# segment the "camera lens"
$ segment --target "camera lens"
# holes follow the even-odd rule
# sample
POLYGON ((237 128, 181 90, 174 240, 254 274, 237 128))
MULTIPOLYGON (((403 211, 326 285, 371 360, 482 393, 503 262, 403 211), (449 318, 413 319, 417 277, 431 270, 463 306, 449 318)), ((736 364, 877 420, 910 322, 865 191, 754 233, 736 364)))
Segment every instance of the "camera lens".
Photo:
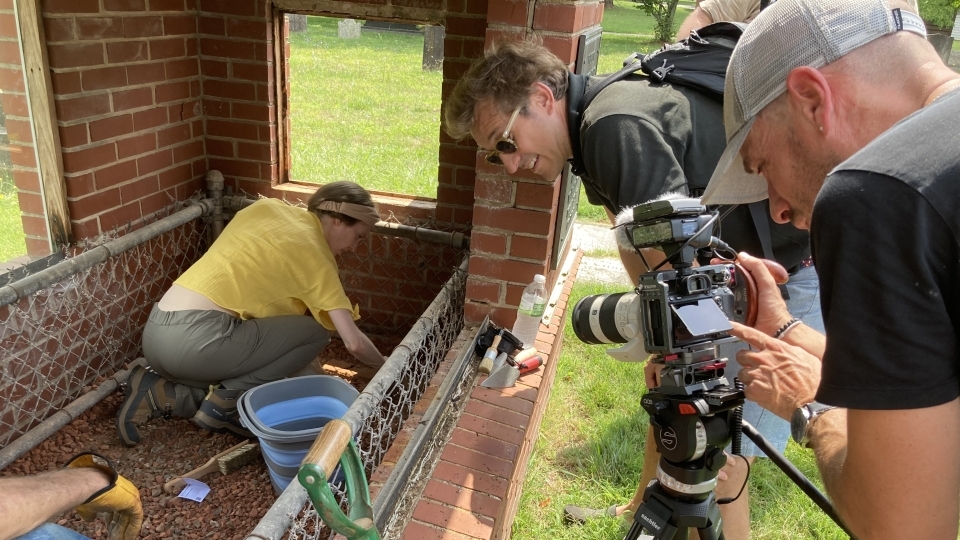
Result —
POLYGON ((636 335, 639 329, 638 323, 639 313, 639 296, 635 291, 594 295, 585 297, 578 301, 574 308, 571 321, 575 335, 583 342, 589 344, 614 343, 626 343, 636 335))

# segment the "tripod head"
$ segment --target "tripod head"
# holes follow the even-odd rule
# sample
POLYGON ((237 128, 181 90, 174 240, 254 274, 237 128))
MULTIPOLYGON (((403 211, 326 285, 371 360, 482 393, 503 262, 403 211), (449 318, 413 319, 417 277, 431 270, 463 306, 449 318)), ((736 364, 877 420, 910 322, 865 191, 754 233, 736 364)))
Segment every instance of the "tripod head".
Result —
POLYGON ((660 457, 656 479, 646 488, 643 504, 638 508, 633 526, 625 539, 638 538, 641 530, 651 531, 656 539, 686 538, 686 529, 690 527, 700 529, 700 539, 722 538, 722 523, 714 494, 720 469, 726 464, 727 458, 723 450, 730 443, 738 429, 740 408, 744 401, 743 391, 730 385, 723 373, 725 359, 716 359, 715 347, 687 356, 673 355, 655 360, 665 364, 660 377, 663 384, 643 396, 641 404, 650 416, 653 433, 660 457))

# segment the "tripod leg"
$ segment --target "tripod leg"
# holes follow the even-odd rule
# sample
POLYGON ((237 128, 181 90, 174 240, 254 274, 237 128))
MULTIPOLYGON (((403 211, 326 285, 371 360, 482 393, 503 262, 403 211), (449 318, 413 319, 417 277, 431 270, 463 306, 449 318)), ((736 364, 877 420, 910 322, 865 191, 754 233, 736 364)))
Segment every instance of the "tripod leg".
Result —
POLYGON ((644 459, 641 477, 638 487, 633 498, 628 504, 626 509, 635 513, 644 500, 644 493, 650 482, 656 478, 657 470, 661 455, 657 451, 652 424, 648 428, 644 452, 644 459))

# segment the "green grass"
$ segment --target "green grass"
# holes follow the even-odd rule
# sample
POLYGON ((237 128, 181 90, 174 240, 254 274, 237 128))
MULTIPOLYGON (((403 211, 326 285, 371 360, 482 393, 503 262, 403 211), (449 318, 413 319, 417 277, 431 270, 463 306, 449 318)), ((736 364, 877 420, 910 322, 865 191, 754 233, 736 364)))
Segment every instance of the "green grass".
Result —
MULTIPOLYGON (((603 16, 602 26, 604 33, 612 33, 653 36, 654 32, 654 19, 646 14, 642 9, 638 9, 637 4, 628 0, 614 0, 615 9, 605 9, 603 16)), ((691 10, 684 7, 678 7, 674 19, 674 29, 679 26, 691 10)))
POLYGON ((22 225, 16 187, 13 182, 9 169, 0 166, 0 263, 26 254, 25 238, 22 225))
POLYGON ((290 34, 291 102, 291 176, 292 180, 319 183, 350 179, 370 189, 436 198, 438 166, 441 72, 421 70, 423 35, 389 32, 362 32, 359 39, 337 39, 337 18, 308 17, 308 31, 290 34))
MULTIPOLYGON (((567 504, 604 508, 628 501, 633 495, 640 477, 648 418, 638 404, 644 390, 641 364, 619 362, 605 354, 605 347, 584 345, 574 335, 567 318, 557 375, 523 488, 519 510, 514 523, 511 537, 517 540, 531 540, 543 538, 566 539, 620 540, 627 529, 624 520, 607 518, 593 520, 582 526, 565 526, 562 521, 562 508, 567 504)), ((767 459, 757 461, 750 478, 753 539, 839 539, 844 537, 838 528, 767 459)), ((805 475, 820 485, 812 454, 791 443, 786 455, 805 475)), ((581 276, 571 294, 571 301, 590 294, 622 292, 609 286, 591 283, 581 276)))
MULTIPOLYGON (((628 500, 635 490, 642 463, 642 451, 648 419, 639 407, 643 376, 642 365, 617 362, 605 354, 603 348, 585 345, 575 339, 565 339, 550 400, 532 458, 511 537, 517 540, 548 538, 561 539, 600 538, 623 538, 619 522, 611 519, 593 521, 582 527, 565 527, 562 522, 562 507, 567 504, 607 506, 628 500)), ((615 291, 609 287, 587 283, 582 280, 575 285, 573 295, 579 298, 585 295, 615 291)), ((567 319, 566 335, 573 336, 567 319)))

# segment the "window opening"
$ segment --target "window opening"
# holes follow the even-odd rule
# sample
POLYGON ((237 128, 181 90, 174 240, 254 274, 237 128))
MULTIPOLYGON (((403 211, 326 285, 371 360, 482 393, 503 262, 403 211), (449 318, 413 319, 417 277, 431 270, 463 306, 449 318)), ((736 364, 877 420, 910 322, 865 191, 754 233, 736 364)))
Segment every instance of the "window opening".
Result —
POLYGON ((431 198, 436 198, 439 155, 443 27, 381 21, 367 21, 321 16, 286 15, 290 26, 286 72, 288 90, 284 147, 288 149, 286 181, 321 183, 351 179, 370 190, 431 198))
POLYGON ((59 141, 54 118, 49 68, 41 52, 45 46, 38 3, 28 0, 16 0, 0 7, 0 17, 14 24, 4 24, 0 30, 0 44, 3 52, 0 56, 0 123, 0 280, 11 280, 11 269, 23 270, 28 263, 33 267, 45 265, 52 258, 59 258, 61 254, 50 255, 69 241, 69 221, 63 184, 59 141), (55 230, 50 231, 53 222, 55 230))

